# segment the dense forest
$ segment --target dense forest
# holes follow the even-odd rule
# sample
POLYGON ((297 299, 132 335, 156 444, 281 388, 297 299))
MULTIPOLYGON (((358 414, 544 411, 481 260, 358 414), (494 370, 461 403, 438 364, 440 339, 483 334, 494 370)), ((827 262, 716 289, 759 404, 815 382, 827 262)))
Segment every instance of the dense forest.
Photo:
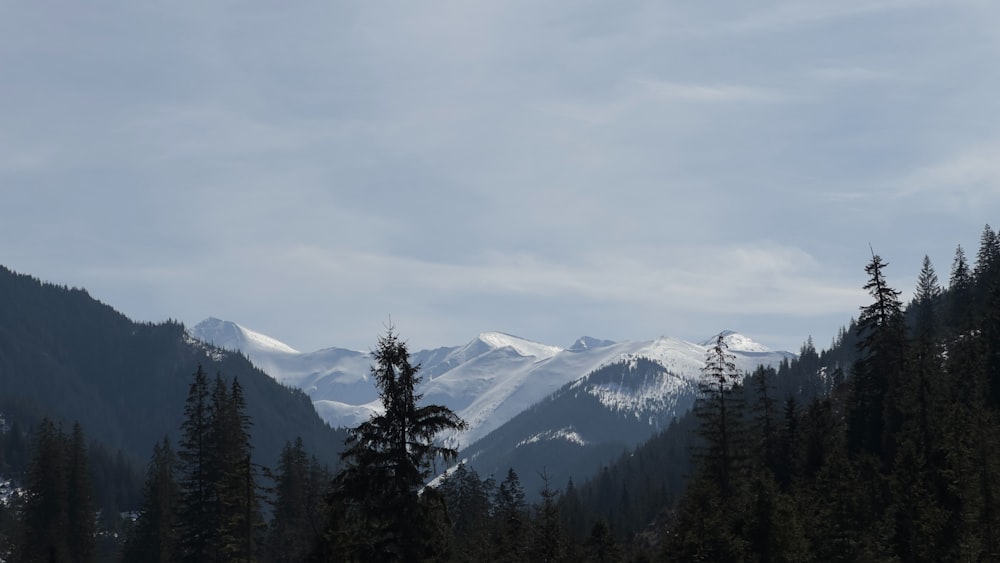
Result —
POLYGON ((134 472, 124 460, 87 441, 80 423, 69 429, 43 417, 31 432, 5 421, 0 426, 0 469, 23 468, 22 491, 0 507, 0 552, 6 561, 701 561, 1000 561, 1000 323, 1000 236, 987 225, 973 265, 958 247, 945 288, 926 257, 911 301, 905 305, 888 278, 888 263, 873 252, 864 270, 869 301, 824 352, 807 339, 797 359, 747 374, 738 372, 722 338, 707 351, 694 410, 584 483, 551 483, 541 467, 540 501, 530 504, 516 472, 484 476, 461 464, 426 484, 457 453, 433 441, 438 431, 464 425, 448 408, 423 404, 413 390, 420 379, 419 366, 411 366, 405 343, 391 330, 378 341, 372 373, 386 411, 349 432, 336 468, 317 459, 300 440, 288 440, 270 469, 254 458, 251 435, 256 430, 240 377, 209 376, 200 366, 191 375, 177 434, 152 441, 136 511, 119 518, 115 528, 102 518, 101 499, 114 494, 113 479, 94 476, 134 472))

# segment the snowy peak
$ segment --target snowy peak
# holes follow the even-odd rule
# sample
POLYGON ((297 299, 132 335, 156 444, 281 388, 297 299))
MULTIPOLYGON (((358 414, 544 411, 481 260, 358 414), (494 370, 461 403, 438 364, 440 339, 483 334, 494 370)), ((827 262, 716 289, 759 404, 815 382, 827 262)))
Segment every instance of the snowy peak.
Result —
POLYGON ((550 358, 561 352, 562 348, 538 343, 500 332, 486 332, 479 335, 477 340, 487 345, 492 349, 498 349, 509 348, 514 350, 518 355, 526 357, 533 357, 543 360, 550 358))
POLYGON ((231 321, 225 321, 210 316, 190 329, 190 334, 197 339, 224 349, 241 351, 248 354, 255 352, 292 354, 299 354, 297 350, 278 340, 260 333, 256 332, 231 321))
POLYGON ((598 339, 587 336, 582 336, 569 348, 566 350, 573 352, 581 352, 606 347, 615 344, 615 341, 598 339))
POLYGON ((771 353, 771 349, 743 335, 731 330, 724 330, 718 334, 702 342, 701 346, 709 347, 714 346, 718 338, 721 336, 730 351, 738 352, 761 353, 771 353))

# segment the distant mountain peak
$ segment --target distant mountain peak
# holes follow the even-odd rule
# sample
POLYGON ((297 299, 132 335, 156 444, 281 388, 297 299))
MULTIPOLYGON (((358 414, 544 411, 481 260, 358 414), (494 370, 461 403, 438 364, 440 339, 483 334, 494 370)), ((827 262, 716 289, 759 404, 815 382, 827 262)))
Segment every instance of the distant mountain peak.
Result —
POLYGON ((766 346, 757 342, 746 336, 732 330, 726 329, 699 344, 708 347, 713 346, 719 337, 722 337, 729 349, 733 351, 749 352, 754 353, 767 353, 773 351, 766 346))
POLYGON ((592 338, 588 336, 579 337, 571 347, 567 349, 568 351, 577 352, 602 348, 615 344, 615 341, 592 338))
POLYGON ((534 357, 541 359, 547 359, 557 354, 563 350, 559 347, 542 344, 504 333, 494 331, 481 333, 477 339, 494 349, 511 348, 521 356, 534 357))
POLYGON ((247 353, 251 350, 267 351, 298 355, 299 351, 276 339, 252 330, 230 321, 226 321, 213 317, 209 317, 191 328, 189 332, 196 338, 202 341, 225 349, 242 351, 247 353))

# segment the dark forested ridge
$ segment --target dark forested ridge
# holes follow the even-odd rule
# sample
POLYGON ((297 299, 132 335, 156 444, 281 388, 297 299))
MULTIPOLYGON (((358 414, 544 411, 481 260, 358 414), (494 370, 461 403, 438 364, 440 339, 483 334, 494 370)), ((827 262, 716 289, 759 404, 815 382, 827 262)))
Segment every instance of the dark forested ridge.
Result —
POLYGON ((88 436, 98 440, 113 452, 120 448, 129 459, 141 462, 147 459, 153 445, 165 435, 177 437, 183 414, 182 407, 190 378, 200 364, 209 374, 221 373, 226 379, 239 378, 254 425, 254 457, 262 463, 273 463, 286 441, 301 436, 307 448, 329 463, 335 462, 344 434, 329 428, 316 414, 308 397, 303 392, 280 385, 238 354, 218 350, 187 338, 183 325, 170 321, 157 324, 137 323, 89 296, 85 290, 52 285, 0 267, 0 414, 35 425, 44 416, 70 424, 77 420, 88 436))
MULTIPOLYGON (((547 483, 519 548, 527 550, 544 536, 549 561, 888 561, 1000 561, 1000 356, 1000 236, 986 226, 973 266, 959 247, 945 288, 928 259, 922 263, 913 299, 905 305, 891 282, 889 264, 873 252, 864 272, 870 303, 860 304, 860 316, 840 332, 829 350, 817 351, 811 339, 803 345, 799 358, 772 369, 761 368, 745 378, 734 372, 726 349, 714 349, 706 358, 702 384, 694 410, 584 483, 547 483)), ((480 550, 499 537, 497 475, 481 477, 466 469, 445 482, 446 497, 461 511, 481 498, 492 499, 492 519, 473 529, 455 524, 458 544, 476 553, 472 560, 492 560, 480 550)))

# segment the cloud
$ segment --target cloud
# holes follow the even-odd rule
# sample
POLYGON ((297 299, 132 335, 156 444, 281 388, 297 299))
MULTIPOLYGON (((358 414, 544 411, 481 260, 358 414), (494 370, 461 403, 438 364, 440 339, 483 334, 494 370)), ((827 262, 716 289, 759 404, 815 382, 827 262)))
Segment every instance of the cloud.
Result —
POLYGON ((928 165, 919 167, 902 178, 891 183, 887 191, 892 198, 911 201, 915 204, 939 208, 943 207, 955 212, 959 212, 995 206, 1000 202, 1000 140, 970 147, 928 165))

